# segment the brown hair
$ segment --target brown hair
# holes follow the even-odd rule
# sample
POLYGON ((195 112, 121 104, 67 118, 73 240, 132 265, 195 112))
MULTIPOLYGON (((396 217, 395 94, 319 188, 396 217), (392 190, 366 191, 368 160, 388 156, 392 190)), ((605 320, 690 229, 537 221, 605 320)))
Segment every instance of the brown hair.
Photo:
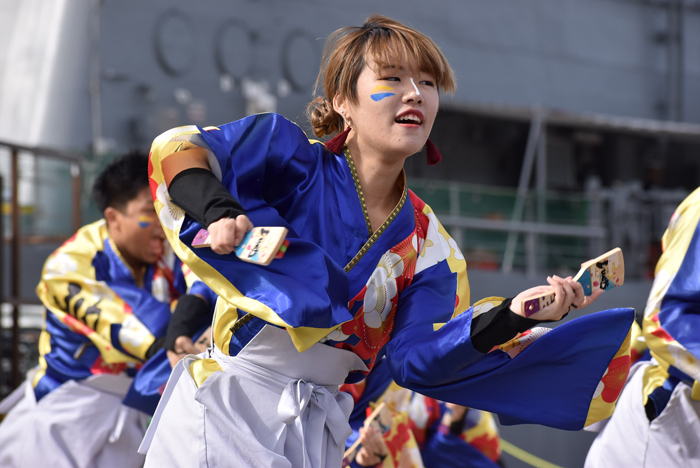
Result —
POLYGON ((324 48, 321 66, 314 88, 314 95, 322 82, 324 96, 316 97, 308 106, 307 110, 315 136, 320 137, 338 132, 344 128, 343 118, 333 109, 332 99, 338 95, 357 103, 356 86, 358 78, 367 62, 365 57, 371 57, 377 66, 398 66, 404 57, 409 64, 418 64, 419 69, 435 76, 437 88, 452 94, 456 87, 456 82, 452 69, 437 45, 427 36, 399 22, 380 15, 371 15, 361 27, 347 27, 339 29, 329 36, 324 48))

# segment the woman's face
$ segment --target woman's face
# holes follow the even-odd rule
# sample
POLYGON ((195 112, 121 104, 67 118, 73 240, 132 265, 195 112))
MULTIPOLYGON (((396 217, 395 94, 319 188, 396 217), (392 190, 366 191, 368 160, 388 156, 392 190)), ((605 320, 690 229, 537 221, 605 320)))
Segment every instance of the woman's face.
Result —
POLYGON ((336 99, 336 111, 345 112, 346 121, 350 121, 353 131, 350 135, 363 152, 368 149, 376 151, 391 160, 403 159, 420 151, 425 144, 432 128, 439 104, 439 96, 434 77, 425 72, 417 71, 408 67, 404 59, 399 68, 393 67, 378 68, 373 62, 368 62, 358 77, 356 89, 357 93, 357 102, 353 103, 348 100, 336 99))

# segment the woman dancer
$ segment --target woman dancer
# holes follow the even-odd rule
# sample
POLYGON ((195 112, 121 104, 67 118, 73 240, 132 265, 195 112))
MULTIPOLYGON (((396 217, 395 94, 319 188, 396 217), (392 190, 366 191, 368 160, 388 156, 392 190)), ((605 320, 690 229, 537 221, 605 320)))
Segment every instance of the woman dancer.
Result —
MULTIPOLYGON (((451 92, 455 86, 452 70, 437 46, 423 34, 385 17, 371 16, 362 27, 343 28, 330 36, 319 77, 325 96, 312 101, 310 116, 317 137, 342 132, 327 144, 308 140, 298 126, 276 114, 259 114, 215 128, 179 127, 155 139, 149 170, 154 201, 168 239, 184 262, 219 295, 213 326, 213 346, 204 358, 188 356, 175 368, 141 449, 148 452, 146 466, 184 466, 339 467, 346 438, 351 432, 347 419, 352 407, 352 397, 337 390, 340 383, 360 381, 372 368, 378 357, 386 355, 393 379, 400 385, 435 398, 498 413, 502 421, 538 423, 575 430, 611 413, 617 394, 598 392, 612 358, 630 354, 628 332, 634 315, 630 309, 612 311, 574 320, 535 340, 528 337, 529 348, 515 357, 512 338, 543 320, 559 320, 572 306, 585 307, 597 296, 585 297, 580 285, 568 278, 548 277, 549 285, 531 289, 511 299, 489 297, 471 306, 464 258, 431 209, 406 187, 403 162, 426 145, 438 108, 440 90, 451 92), (251 226, 286 226, 290 243, 284 257, 262 267, 242 262, 231 252, 251 226), (519 314, 522 297, 554 290, 556 301, 527 320, 519 314), (191 249, 191 243, 202 226, 211 232, 212 249, 191 249)), ((429 163, 438 163, 439 155, 428 141, 429 163)))

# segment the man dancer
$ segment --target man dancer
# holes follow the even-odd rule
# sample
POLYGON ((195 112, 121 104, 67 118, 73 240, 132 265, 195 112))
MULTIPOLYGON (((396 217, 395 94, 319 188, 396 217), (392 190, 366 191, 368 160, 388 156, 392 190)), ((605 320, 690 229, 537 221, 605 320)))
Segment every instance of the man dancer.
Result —
MULTIPOLYGON (((45 307, 45 324, 39 340, 39 366, 29 373, 26 382, 0 405, 0 414, 8 413, 0 428, 0 466, 136 467, 143 465, 143 456, 135 452, 144 434, 148 415, 121 404, 134 378, 142 363, 163 347, 173 303, 188 288, 178 258, 164 250, 164 234, 153 206, 146 172, 147 156, 131 154, 116 159, 98 177, 93 188, 93 195, 105 218, 82 228, 47 259, 36 293, 45 307)), ((205 317, 209 305, 199 296, 188 296, 189 308, 200 307, 205 317)), ((178 351, 195 352, 193 348, 178 351)))

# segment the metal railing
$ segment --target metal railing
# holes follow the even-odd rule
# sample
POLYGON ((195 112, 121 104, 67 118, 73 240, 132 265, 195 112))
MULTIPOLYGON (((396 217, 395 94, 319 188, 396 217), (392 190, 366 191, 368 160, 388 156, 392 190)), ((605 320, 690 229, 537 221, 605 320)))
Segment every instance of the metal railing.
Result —
POLYGON ((5 179, 9 179, 10 192, 9 209, 5 210, 6 203, 3 199, 3 214, 8 210, 10 224, 9 237, 5 234, 4 223, 4 216, 0 216, 0 231, 3 235, 5 245, 9 244, 9 265, 5 265, 4 248, 0 250, 0 304, 6 303, 11 305, 12 324, 10 331, 11 340, 10 353, 11 385, 16 388, 21 382, 22 378, 20 366, 20 336, 19 317, 20 305, 39 301, 23 298, 21 292, 21 246, 62 242, 81 226, 81 195, 82 191, 81 178, 82 158, 73 154, 46 148, 30 147, 0 140, 0 152, 2 158, 9 156, 9 174, 0 177, 0 193, 4 193, 2 189, 5 179), (27 207, 20 206, 20 155, 26 155, 36 160, 45 159, 69 164, 71 181, 71 207, 73 232, 68 232, 63 235, 27 235, 22 232, 21 225, 22 209, 27 207), (4 291, 4 274, 9 274, 9 294, 4 291))
POLYGON ((645 277, 647 265, 654 263, 649 248, 652 242, 660 238, 673 211, 688 194, 682 190, 644 190, 633 184, 612 189, 595 188, 583 193, 559 193, 554 191, 520 192, 516 189, 420 179, 413 179, 408 184, 437 214, 441 222, 459 245, 472 267, 505 271, 504 264, 526 272, 531 276, 541 272, 576 271, 581 262, 615 246, 620 246, 625 251, 630 277, 645 277), (517 209, 521 211, 520 219, 514 219, 513 213, 517 209))

